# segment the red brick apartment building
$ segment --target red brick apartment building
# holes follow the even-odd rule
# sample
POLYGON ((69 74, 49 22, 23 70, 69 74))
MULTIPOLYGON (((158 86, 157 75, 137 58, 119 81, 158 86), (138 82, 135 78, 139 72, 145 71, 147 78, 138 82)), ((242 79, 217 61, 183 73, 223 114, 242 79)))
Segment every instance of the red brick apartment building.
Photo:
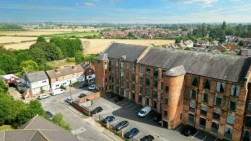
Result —
POLYGON ((95 60, 96 80, 96 85, 102 92, 111 91, 144 106, 149 105, 154 110, 162 114, 162 126, 171 129, 175 128, 181 124, 188 124, 214 135, 221 139, 237 141, 244 140, 250 140, 251 132, 251 72, 250 66, 251 62, 251 57, 232 56, 191 51, 166 49, 125 44, 113 43, 99 56, 95 60))

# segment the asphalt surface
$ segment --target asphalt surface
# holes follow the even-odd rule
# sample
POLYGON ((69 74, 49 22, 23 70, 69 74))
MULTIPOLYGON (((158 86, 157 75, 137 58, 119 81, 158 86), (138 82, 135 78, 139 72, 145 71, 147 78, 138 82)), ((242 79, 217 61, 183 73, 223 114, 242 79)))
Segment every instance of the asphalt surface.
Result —
POLYGON ((217 139, 213 136, 207 134, 207 135, 201 131, 197 131, 193 136, 186 137, 180 134, 180 130, 182 130, 183 126, 183 125, 180 126, 173 130, 171 130, 161 127, 162 126, 154 121, 153 120, 153 113, 151 113, 145 117, 141 118, 137 116, 138 113, 142 107, 143 106, 137 105, 131 101, 124 100, 124 101, 118 103, 114 102, 114 98, 110 99, 105 97, 100 97, 102 98, 98 98, 93 101, 94 104, 90 107, 89 108, 91 109, 95 107, 100 106, 103 108, 103 111, 93 116, 94 119, 98 121, 98 120, 106 117, 111 115, 115 116, 115 121, 110 124, 114 126, 118 123, 123 120, 128 120, 129 122, 129 126, 122 131, 125 133, 135 127, 139 129, 140 133, 133 139, 135 140, 139 140, 143 137, 147 135, 151 135, 155 137, 155 141, 208 141, 216 141, 217 139))
MULTIPOLYGON (((46 111, 49 111, 54 114, 59 113, 63 115, 65 121, 70 124, 70 125, 72 129, 72 133, 76 135, 79 140, 84 141, 109 141, 113 140, 104 134, 94 126, 93 125, 92 123, 88 121, 88 117, 80 113, 65 102, 64 101, 69 95, 70 97, 70 90, 68 89, 65 94, 58 95, 49 97, 51 98, 41 100, 42 105, 46 111)), ((81 89, 75 88, 71 88, 71 94, 74 100, 75 99, 76 99, 80 93, 84 92, 85 93, 89 93, 88 91, 81 89)))

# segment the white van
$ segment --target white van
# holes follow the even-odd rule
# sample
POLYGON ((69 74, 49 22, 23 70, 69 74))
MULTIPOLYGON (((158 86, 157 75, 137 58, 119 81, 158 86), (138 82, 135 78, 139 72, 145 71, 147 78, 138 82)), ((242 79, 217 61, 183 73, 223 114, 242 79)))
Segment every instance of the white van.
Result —
POLYGON ((138 116, 143 118, 144 117, 150 113, 151 112, 151 108, 148 106, 145 107, 139 111, 138 116))
POLYGON ((48 98, 51 96, 47 94, 42 94, 38 96, 39 101, 40 100, 43 99, 48 98))
POLYGON ((65 93, 65 90, 61 89, 57 89, 53 90, 53 91, 51 95, 53 96, 65 93))

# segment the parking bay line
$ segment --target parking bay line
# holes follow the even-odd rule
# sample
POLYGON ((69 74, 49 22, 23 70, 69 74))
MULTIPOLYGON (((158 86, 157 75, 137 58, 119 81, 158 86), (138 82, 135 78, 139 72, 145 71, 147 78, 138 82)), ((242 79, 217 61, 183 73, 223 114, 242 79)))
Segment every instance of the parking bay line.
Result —
POLYGON ((205 137, 201 140, 204 141, 206 139, 207 135, 205 135, 205 137))
POLYGON ((193 139, 199 132, 198 130, 197 133, 190 139, 193 139))
POLYGON ((131 111, 139 106, 137 105, 133 107, 134 108, 128 109, 131 111))
POLYGON ((179 132, 177 131, 184 125, 182 125, 175 130, 175 131, 179 132))
POLYGON ((136 103, 132 103, 128 105, 124 108, 129 108, 131 106, 135 104, 136 103))
POLYGON ((130 101, 127 101, 123 103, 119 106, 124 106, 125 105, 129 102, 130 104, 130 101))

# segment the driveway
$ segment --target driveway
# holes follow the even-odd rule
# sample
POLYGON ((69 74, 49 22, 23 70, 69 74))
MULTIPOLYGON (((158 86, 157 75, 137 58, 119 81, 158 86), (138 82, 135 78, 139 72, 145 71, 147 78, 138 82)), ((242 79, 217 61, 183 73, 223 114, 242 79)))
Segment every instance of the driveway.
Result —
POLYGON ((129 126, 123 130, 124 133, 135 127, 139 129, 140 130, 140 134, 133 139, 138 140, 146 135, 150 135, 154 136, 155 140, 158 141, 202 141, 214 141, 217 139, 213 136, 204 134, 204 133, 200 131, 196 132, 197 133, 192 136, 188 137, 186 137, 180 134, 180 130, 182 129, 183 125, 180 126, 174 130, 170 130, 162 127, 161 126, 160 124, 153 121, 153 112, 143 118, 138 117, 137 115, 141 108, 143 108, 142 106, 138 105, 131 101, 125 100, 118 103, 114 103, 114 98, 110 99, 105 97, 101 97, 94 100, 93 101, 94 104, 90 107, 88 108, 94 108, 92 107, 100 106, 104 109, 103 110, 102 112, 93 116, 94 120, 99 120, 100 118, 112 115, 115 116, 115 122, 112 123, 113 127, 114 126, 118 123, 123 120, 128 120, 129 122, 129 126))

